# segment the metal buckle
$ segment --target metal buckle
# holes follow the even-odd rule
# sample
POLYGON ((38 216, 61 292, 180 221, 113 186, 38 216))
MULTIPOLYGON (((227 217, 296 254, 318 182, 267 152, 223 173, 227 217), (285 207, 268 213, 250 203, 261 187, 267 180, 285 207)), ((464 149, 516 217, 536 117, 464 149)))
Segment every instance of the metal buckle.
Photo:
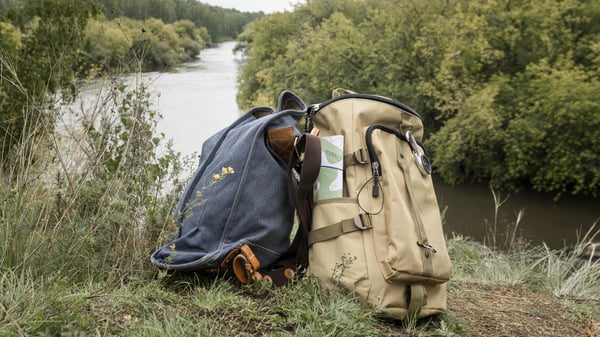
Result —
POLYGON ((360 148, 354 152, 354 157, 359 164, 367 164, 369 161, 368 152, 367 154, 367 149, 363 148, 360 148))
POLYGON ((239 254, 234 257, 232 263, 232 268, 236 276, 241 283, 246 285, 256 281, 262 280, 262 275, 257 271, 260 267, 260 263, 248 245, 244 245, 238 250, 239 254))
POLYGON ((370 229, 372 228, 372 224, 371 219, 369 214, 364 213, 360 213, 354 217, 354 225, 358 228, 362 230, 370 229))

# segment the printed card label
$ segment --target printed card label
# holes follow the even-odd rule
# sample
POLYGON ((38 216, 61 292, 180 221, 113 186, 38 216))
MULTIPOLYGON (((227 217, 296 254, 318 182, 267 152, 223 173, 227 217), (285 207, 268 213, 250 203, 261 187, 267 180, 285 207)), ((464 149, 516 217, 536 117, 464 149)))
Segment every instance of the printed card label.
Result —
POLYGON ((329 136, 321 137, 321 144, 322 158, 320 171, 317 179, 316 190, 316 200, 319 200, 333 198, 341 198, 343 195, 343 147, 344 139, 343 135, 335 135, 329 136))

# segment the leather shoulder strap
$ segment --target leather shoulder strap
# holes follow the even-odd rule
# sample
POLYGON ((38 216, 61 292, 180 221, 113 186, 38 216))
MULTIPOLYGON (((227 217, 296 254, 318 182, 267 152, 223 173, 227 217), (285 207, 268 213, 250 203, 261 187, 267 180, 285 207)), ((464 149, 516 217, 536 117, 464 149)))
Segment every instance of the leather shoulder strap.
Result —
POLYGON ((299 227, 291 248, 295 253, 298 266, 308 267, 308 247, 307 240, 312 221, 311 210, 313 187, 318 176, 321 164, 321 145, 319 137, 311 134, 304 134, 299 139, 295 146, 294 152, 288 166, 288 180, 294 205, 298 214, 299 220, 299 227), (299 179, 295 178, 294 169, 298 173, 299 179))

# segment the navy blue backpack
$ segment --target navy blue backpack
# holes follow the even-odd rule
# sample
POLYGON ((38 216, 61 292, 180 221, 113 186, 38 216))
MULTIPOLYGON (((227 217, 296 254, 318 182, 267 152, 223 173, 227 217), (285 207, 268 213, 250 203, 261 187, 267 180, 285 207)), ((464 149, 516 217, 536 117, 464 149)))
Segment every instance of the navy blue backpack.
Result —
POLYGON ((151 262, 162 269, 192 271, 231 269, 243 284, 263 279, 274 284, 282 284, 293 278, 298 269, 308 266, 306 238, 310 221, 310 200, 313 184, 318 174, 320 163, 320 143, 318 137, 302 133, 295 127, 307 112, 307 105, 291 91, 283 91, 279 97, 277 110, 267 107, 254 107, 229 126, 210 137, 203 144, 198 168, 185 189, 174 214, 173 237, 152 254, 151 262), (299 219, 294 227, 295 210, 299 219))

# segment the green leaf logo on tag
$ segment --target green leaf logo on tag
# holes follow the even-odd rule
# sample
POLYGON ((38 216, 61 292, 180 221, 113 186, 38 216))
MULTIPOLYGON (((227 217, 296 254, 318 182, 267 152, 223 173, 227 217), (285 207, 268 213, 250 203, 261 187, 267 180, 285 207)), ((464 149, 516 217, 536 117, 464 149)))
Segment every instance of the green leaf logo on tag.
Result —
POLYGON ((342 135, 335 135, 333 136, 321 137, 322 162, 321 167, 317 181, 317 192, 316 199, 318 200, 332 198, 339 198, 343 196, 343 145, 344 139, 342 135))

